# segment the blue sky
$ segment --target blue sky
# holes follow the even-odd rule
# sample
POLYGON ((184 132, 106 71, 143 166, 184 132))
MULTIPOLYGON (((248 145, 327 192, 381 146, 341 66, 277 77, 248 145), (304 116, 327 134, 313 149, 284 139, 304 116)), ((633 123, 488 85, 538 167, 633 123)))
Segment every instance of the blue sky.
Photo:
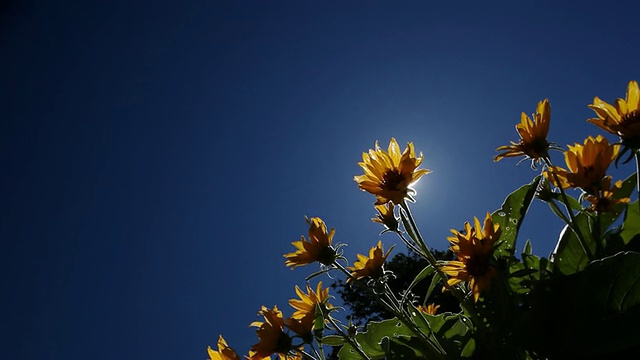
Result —
MULTIPOLYGON (((28 2, 5 5, 0 16, 0 55, 3 117, 0 123, 0 236, 3 246, 0 265, 4 293, 2 348, 8 359, 203 359, 220 332, 242 354, 256 341, 251 324, 261 305, 277 305, 289 312, 286 302, 314 268, 286 269, 282 255, 293 250, 290 243, 306 232, 305 215, 322 217, 336 232, 336 241, 349 243, 345 254, 351 258, 376 244, 380 228, 371 223, 373 196, 360 192, 353 180, 361 154, 379 140, 385 146, 393 135, 402 145, 411 140, 424 155, 424 167, 434 171, 419 182, 414 213, 430 246, 446 249, 449 230, 499 207, 505 195, 537 175, 528 166, 509 159, 493 164, 496 147, 518 138, 514 129, 522 111, 532 113, 538 101, 549 97, 552 109, 550 139, 566 146, 600 132, 585 121, 593 112, 586 107, 596 95, 609 102, 623 96, 628 80, 640 80, 637 28, 638 3, 582 3, 581 8, 555 2, 523 1, 513 5, 460 1, 455 3, 358 1, 342 2, 222 1, 183 1, 179 3, 159 2, 28 2)), ((562 224, 547 214, 546 205, 535 203, 518 245, 531 238, 535 254, 548 256, 562 224)), ((399 242, 390 235, 381 237, 386 246, 399 242)), ((625 176, 635 170, 628 166, 619 171, 625 176)))

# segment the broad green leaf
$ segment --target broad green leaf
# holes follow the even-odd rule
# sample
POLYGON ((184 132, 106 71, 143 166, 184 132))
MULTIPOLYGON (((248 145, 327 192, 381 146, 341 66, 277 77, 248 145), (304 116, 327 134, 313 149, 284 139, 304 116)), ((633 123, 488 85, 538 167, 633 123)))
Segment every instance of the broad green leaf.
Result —
MULTIPOLYGON (((409 328, 400 322, 401 321, 396 318, 377 322, 370 322, 367 326, 367 331, 356 335, 356 340, 360 345, 362 349, 372 360, 385 358, 385 352, 381 345, 382 338, 387 337, 410 336, 414 333, 409 328)), ((345 344, 339 353, 340 359, 361 359, 360 355, 352 348, 350 344, 345 344)))
POLYGON ((590 263, 584 270, 565 277, 557 277, 548 283, 548 290, 543 291, 539 300, 546 304, 539 307, 534 306, 534 316, 545 319, 549 344, 560 357, 571 354, 571 358, 582 358, 586 355, 593 356, 632 347, 640 346, 640 271, 640 253, 632 252, 622 252, 615 255, 590 263))
MULTIPOLYGON (((561 233, 553 255, 553 265, 554 270, 566 275, 572 274, 585 268, 590 260, 574 231, 567 224, 561 233)), ((591 236, 590 226, 589 225, 590 218, 586 213, 581 213, 575 216, 575 220, 579 231, 585 239, 585 245, 593 255, 596 249, 595 242, 591 236)))
POLYGON ((625 215, 621 229, 620 236, 625 244, 627 244, 635 237, 640 237, 640 212, 638 200, 635 201, 635 202, 628 204, 627 211, 626 210, 625 215))
POLYGON ((501 230, 500 243, 497 248, 497 252, 505 251, 510 254, 515 253, 515 243, 520 226, 533 199, 539 182, 541 177, 537 176, 531 183, 521 187, 507 196, 501 208, 493 212, 491 216, 494 224, 499 224, 501 230))
POLYGON ((462 353, 466 353, 473 352, 473 347, 469 348, 469 342, 472 341, 472 326, 471 322, 465 315, 461 314, 444 313, 436 315, 431 315, 421 312, 413 306, 412 311, 414 320, 420 329, 426 334, 434 334, 438 341, 438 345, 442 346, 447 354, 447 359, 452 359, 459 358, 462 353))

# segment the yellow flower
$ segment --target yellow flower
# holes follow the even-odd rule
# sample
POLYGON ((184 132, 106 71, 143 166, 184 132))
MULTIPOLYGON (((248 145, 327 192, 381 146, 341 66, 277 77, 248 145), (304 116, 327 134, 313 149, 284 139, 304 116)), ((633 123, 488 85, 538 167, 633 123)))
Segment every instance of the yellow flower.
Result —
POLYGON ((296 310, 290 318, 285 321, 286 326, 293 331, 304 338, 310 336, 314 324, 316 312, 316 308, 320 306, 323 312, 333 307, 328 303, 329 295, 329 288, 322 289, 322 282, 318 282, 315 293, 308 284, 306 285, 307 291, 306 295, 297 285, 295 288, 296 292, 300 299, 290 299, 289 304, 296 310))
POLYGON ((370 277, 374 279, 381 278, 384 274, 383 266, 386 260, 394 246, 393 246, 384 254, 382 243, 380 240, 378 244, 370 249, 368 257, 361 254, 357 254, 358 259, 353 265, 353 267, 348 267, 347 269, 352 271, 351 276, 353 276, 346 281, 349 282, 354 278, 359 279, 366 277, 370 277))
POLYGON ((364 152, 362 156, 363 161, 358 163, 364 171, 364 175, 355 176, 354 178, 361 190, 366 191, 376 196, 377 200, 375 204, 380 205, 384 204, 390 201, 397 205, 403 202, 406 197, 413 202, 412 194, 415 194, 415 190, 409 187, 416 182, 424 175, 431 172, 429 169, 416 169, 422 162, 423 156, 416 157, 413 144, 408 142, 407 148, 401 153, 400 148, 395 138, 392 138, 388 147, 388 152, 381 149, 376 140, 375 149, 370 149, 368 153, 364 152))
POLYGON ((394 211, 394 205, 392 202, 388 202, 386 205, 382 204, 383 205, 375 205, 375 209, 378 211, 378 215, 374 218, 372 218, 372 221, 378 223, 383 224, 388 230, 395 231, 398 229, 398 221, 395 216, 394 211))
POLYGON ((447 238, 451 244, 450 248, 458 260, 456 261, 450 261, 441 267, 441 271, 452 277, 447 280, 447 285, 452 286, 463 281, 468 281, 474 297, 477 302, 481 291, 489 288, 491 279, 495 274, 495 270, 490 262, 494 244, 500 236, 501 231, 499 225, 492 222, 491 215, 487 212, 482 229, 478 217, 474 217, 474 228, 468 222, 464 224, 465 229, 463 233, 453 229, 450 231, 455 235, 447 238))
POLYGON ((211 347, 208 347, 208 353, 211 360, 240 360, 240 358, 235 351, 228 346, 222 335, 220 335, 217 343, 218 351, 213 350, 211 347))
POLYGON ((335 229, 331 229, 328 233, 327 228, 322 219, 315 217, 310 219, 306 218, 305 219, 309 225, 309 242, 302 235, 300 241, 295 241, 291 243, 298 249, 294 252, 283 255, 287 259, 285 262, 286 266, 296 267, 312 263, 316 261, 328 266, 332 264, 336 257, 336 251, 331 245, 333 237, 335 233, 335 229))
POLYGON ((494 157, 494 161, 498 161, 506 157, 513 157, 524 156, 535 161, 541 160, 548 155, 548 150, 550 145, 546 138, 549 130, 550 116, 550 107, 548 98, 538 103, 536 113, 532 115, 533 120, 526 114, 522 111, 521 118, 521 122, 515 126, 520 138, 517 144, 511 140, 511 145, 499 146, 495 151, 504 151, 494 157))
POLYGON ((307 295, 297 286, 295 287, 296 293, 299 297, 299 299, 290 299, 289 304, 296 310, 291 317, 299 319, 311 314, 315 317, 316 307, 319 305, 330 309, 332 305, 328 303, 329 295, 329 288, 322 289, 322 282, 320 281, 317 285, 315 293, 308 283, 306 286, 307 290, 307 295))
POLYGON ((260 341, 250 349, 254 352, 249 356, 252 360, 265 358, 273 354, 286 355, 291 349, 291 338, 284 331, 284 320, 282 316, 282 312, 278 310, 277 305, 272 309, 263 306, 258 314, 264 317, 264 322, 259 321, 253 322, 250 326, 258 327, 256 332, 260 341))
POLYGON ((585 199, 591 203, 589 210, 601 212, 616 212, 613 206, 630 202, 630 197, 622 198, 614 198, 615 194, 622 186, 623 181, 619 180, 611 187, 611 176, 606 176, 602 183, 602 189, 598 192, 597 196, 591 195, 587 195, 585 199))
POLYGON ((418 310, 430 315, 436 315, 437 311, 440 306, 441 305, 435 305, 434 303, 430 303, 426 308, 424 308, 420 305, 416 306, 418 310))
POLYGON ((636 81, 629 81, 625 99, 618 98, 615 103, 615 107, 603 101, 597 97, 594 98, 593 104, 588 107, 595 111, 598 117, 589 119, 587 121, 594 124, 608 132, 617 135, 621 138, 623 145, 636 149, 640 148, 640 90, 636 81))
POLYGON ((599 135, 595 139, 590 136, 585 140, 583 145, 577 143, 573 146, 569 145, 567 150, 564 154, 568 170, 555 166, 549 171, 545 171, 544 174, 554 185, 559 186, 565 189, 570 187, 583 189, 587 193, 594 195, 602 188, 602 182, 606 175, 606 171, 611 163, 617 156, 619 149, 619 145, 610 145, 607 139, 599 135), (560 183, 558 184, 552 172, 556 174, 560 183))

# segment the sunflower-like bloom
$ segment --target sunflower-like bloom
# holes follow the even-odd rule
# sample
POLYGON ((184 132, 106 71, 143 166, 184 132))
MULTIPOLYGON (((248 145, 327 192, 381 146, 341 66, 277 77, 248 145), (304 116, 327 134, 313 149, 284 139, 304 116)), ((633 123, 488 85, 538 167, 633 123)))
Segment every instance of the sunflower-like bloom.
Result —
POLYGON ((415 194, 415 190, 410 187, 424 175, 432 171, 425 169, 417 169, 423 160, 423 155, 416 157, 413 144, 409 142, 406 149, 401 153, 400 148, 395 138, 392 138, 388 147, 388 152, 381 149, 376 140, 375 149, 370 149, 368 153, 364 152, 362 156, 363 161, 358 164, 364 171, 364 175, 355 176, 354 178, 361 190, 366 191, 376 196, 377 200, 375 204, 380 205, 384 204, 390 201, 397 205, 403 202, 405 198, 414 201, 411 195, 415 194))
POLYGON ((322 282, 318 282, 315 293, 307 283, 307 295, 296 285, 295 289, 299 299, 290 299, 289 304, 296 310, 290 318, 285 321, 286 326, 293 331, 304 338, 311 335, 316 315, 316 310, 319 306, 323 312, 333 307, 328 301, 330 297, 328 288, 322 290, 322 282))
POLYGON ((377 210, 378 214, 375 218, 372 218, 372 221, 378 223, 383 224, 388 230, 392 231, 396 231, 398 228, 398 221, 394 214, 394 210, 395 206, 392 202, 389 202, 385 205, 375 205, 375 209, 377 210))
POLYGON ((569 145, 567 151, 564 152, 565 160, 568 170, 555 166, 549 171, 545 171, 544 174, 553 184, 564 189, 570 188, 580 188, 589 194, 594 195, 602 188, 603 182, 608 168, 611 163, 617 156, 619 149, 619 145, 610 145, 607 139, 599 135, 595 139, 590 136, 581 144, 576 143, 574 146, 569 145), (557 176, 560 183, 557 182, 553 173, 557 176))
POLYGON ((602 189, 595 195, 587 195, 585 199, 591 203, 589 210, 601 212, 615 212, 614 205, 629 203, 630 199, 629 197, 621 198, 616 198, 615 194, 622 186, 622 180, 617 181, 612 187, 611 182, 611 176, 606 176, 602 182, 602 189))
POLYGON ((369 255, 368 257, 361 254, 357 254, 358 260, 354 263, 352 267, 348 267, 347 269, 352 271, 351 275, 352 277, 347 280, 348 282, 355 278, 356 279, 360 279, 366 277, 370 277, 374 279, 378 279, 384 275, 384 271, 383 266, 394 246, 388 249, 388 251, 384 254, 382 242, 380 240, 375 247, 370 248, 369 255))
POLYGON ((217 352, 210 347, 208 347, 208 353, 211 360, 239 360, 241 359, 234 350, 229 347, 226 342, 222 335, 219 335, 219 338, 217 342, 218 350, 217 352))
POLYGON ((503 152, 494 157, 494 161, 498 161, 506 157, 516 157, 523 156, 534 161, 540 161, 548 155, 548 151, 550 144, 547 140, 550 120, 550 107, 548 99, 538 102, 536 113, 532 115, 533 119, 523 112, 521 115, 521 122, 515 126, 520 138, 518 143, 511 141, 511 145, 500 146, 495 150, 503 152))
POLYGON ((315 217, 310 219, 305 217, 305 219, 309 225, 309 232, 308 230, 309 242, 302 235, 300 241, 295 241, 291 243, 298 249, 294 252, 283 255, 286 259, 285 264, 294 268, 298 266, 306 265, 317 261, 327 266, 332 264, 336 257, 336 251, 331 245, 333 237, 335 233, 335 228, 328 232, 325 224, 322 219, 315 217))
POLYGON ((268 357, 273 354, 285 355, 292 349, 291 344, 291 338, 284 331, 284 320, 281 312, 276 306, 272 309, 263 306, 258 314, 264 317, 265 322, 257 321, 250 324, 250 325, 258 328, 256 332, 260 341, 256 344, 252 346, 251 350, 250 359, 254 360, 268 357))
POLYGON ((501 231, 499 225, 492 222, 491 215, 487 212, 482 229, 478 217, 474 217, 474 228, 467 221, 464 226, 464 233, 452 229, 453 236, 447 238, 451 244, 450 248, 458 260, 456 261, 450 261, 441 267, 441 271, 451 277, 447 281, 447 285, 452 286, 463 281, 468 281, 474 297, 474 300, 477 301, 482 290, 489 289, 491 279, 495 274, 495 270, 490 262, 494 244, 500 236, 501 231))
POLYGON ((608 132, 619 136, 622 141, 623 145, 636 149, 640 149, 640 90, 637 81, 629 81, 625 99, 618 98, 613 106, 603 101, 597 97, 594 98, 593 104, 588 107, 595 111, 598 117, 586 120, 593 124, 608 132))
POLYGON ((437 305, 433 303, 432 303, 423 308, 421 305, 416 306, 418 307, 416 308, 420 311, 430 315, 436 315, 438 308, 439 310, 440 305, 437 305))

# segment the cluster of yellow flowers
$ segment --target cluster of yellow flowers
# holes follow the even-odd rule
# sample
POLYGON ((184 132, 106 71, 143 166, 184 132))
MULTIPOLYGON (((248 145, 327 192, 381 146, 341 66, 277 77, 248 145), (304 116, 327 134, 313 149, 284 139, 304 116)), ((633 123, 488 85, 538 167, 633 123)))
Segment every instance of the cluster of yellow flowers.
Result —
MULTIPOLYGON (((625 152, 638 153, 640 146, 640 92, 636 81, 628 83, 626 98, 617 100, 614 107, 596 97, 590 107, 598 116, 587 121, 620 138, 620 144, 611 144, 603 136, 591 137, 564 150, 548 140, 551 109, 548 99, 539 102, 535 113, 530 117, 524 113, 516 127, 520 140, 498 147, 494 162, 509 157, 523 157, 532 161, 532 165, 541 164, 545 167, 543 174, 548 181, 562 191, 569 188, 582 189, 592 211, 602 212, 611 211, 613 205, 630 202, 629 198, 616 199, 613 195, 622 187, 622 181, 614 182, 607 172, 609 166, 625 152), (552 164, 548 151, 556 149, 563 151, 567 169, 552 164)), ((376 196, 375 207, 379 214, 372 220, 385 226, 386 231, 396 232, 402 238, 395 212, 398 206, 410 218, 406 201, 413 201, 414 190, 411 186, 431 170, 418 168, 423 160, 423 154, 417 156, 411 142, 402 152, 396 139, 392 138, 386 151, 376 141, 374 148, 362 154, 362 160, 359 164, 365 174, 353 177, 360 189, 376 196)), ((281 311, 275 306, 271 309, 263 306, 259 313, 265 320, 250 324, 256 328, 259 341, 252 348, 247 359, 264 359, 276 354, 281 358, 301 358, 304 353, 300 346, 311 343, 318 309, 326 313, 333 307, 328 303, 329 295, 319 282, 315 291, 307 283, 307 294, 296 286, 298 298, 288 301, 295 311, 290 318, 284 319, 281 311)), ((448 237, 450 249, 458 260, 437 263, 437 270, 448 277, 444 288, 451 289, 461 282, 467 282, 475 302, 488 287, 497 271, 491 261, 494 248, 501 234, 501 227, 493 222, 488 212, 482 225, 477 217, 472 225, 465 222, 463 231, 451 230, 453 236, 448 237)), ((344 259, 337 247, 332 246, 335 229, 329 231, 322 218, 305 218, 309 226, 308 240, 304 237, 292 243, 296 250, 284 255, 286 266, 293 268, 318 262, 327 269, 341 269, 348 277, 347 282, 367 278, 375 280, 384 278, 384 265, 391 251, 384 252, 382 242, 371 248, 368 256, 359 254, 351 267, 343 267, 338 260, 344 259)), ((211 360, 240 359, 220 335, 217 351, 208 348, 211 360)), ((420 305, 417 310, 434 315, 439 307, 432 304, 424 308, 420 305)))

